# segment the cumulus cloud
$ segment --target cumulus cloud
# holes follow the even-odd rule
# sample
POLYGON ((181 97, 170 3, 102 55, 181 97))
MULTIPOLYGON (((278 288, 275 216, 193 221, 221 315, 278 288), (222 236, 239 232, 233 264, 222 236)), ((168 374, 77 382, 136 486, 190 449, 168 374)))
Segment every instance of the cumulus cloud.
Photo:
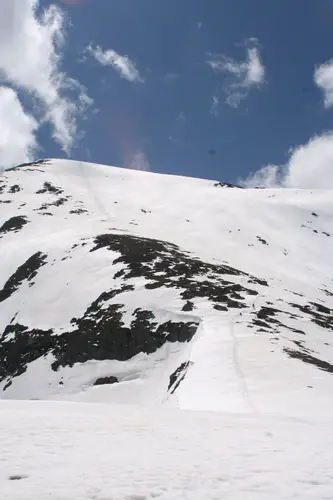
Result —
POLYGON ((37 10, 39 6, 39 0, 1 0, 0 5, 0 76, 5 84, 15 89, 19 89, 34 99, 34 108, 40 120, 49 122, 52 127, 54 140, 59 144, 65 152, 69 152, 77 133, 77 116, 85 110, 92 102, 85 92, 84 88, 75 80, 69 77, 61 70, 61 66, 65 37, 65 22, 63 10, 51 4, 39 14, 37 10))
POLYGON ((106 66, 111 66, 119 73, 121 77, 131 82, 143 82, 143 79, 140 74, 136 67, 134 62, 130 60, 129 56, 122 56, 112 49, 108 49, 104 51, 98 45, 95 49, 90 45, 87 50, 101 65, 106 66))
POLYGON ((223 73, 228 75, 229 79, 223 87, 223 89, 226 94, 226 103, 233 107, 238 107, 241 101, 247 97, 252 88, 258 88, 265 82, 265 68, 261 60, 257 39, 251 38, 246 42, 247 48, 247 58, 243 61, 239 61, 229 58, 222 54, 213 55, 211 54, 207 63, 216 73, 223 73))
POLYGON ((0 171, 19 163, 31 160, 37 149, 37 144, 35 135, 38 125, 35 119, 24 111, 15 91, 7 87, 2 86, 0 90, 0 171))
POLYGON ((307 144, 299 146, 292 150, 288 162, 283 166, 270 165, 266 166, 252 174, 246 179, 239 182, 246 187, 276 187, 299 188, 333 188, 333 131, 311 138, 307 144))
POLYGON ((333 103, 333 60, 331 60, 319 66, 315 69, 314 78, 315 83, 323 93, 324 99, 324 104, 326 108, 332 107, 333 103))
MULTIPOLYGON (((324 189, 326 188, 333 189, 333 129, 323 134, 312 137, 306 144, 298 146, 291 150, 289 156, 288 161, 283 165, 267 165, 255 172, 250 174, 245 180, 239 180, 239 183, 246 187, 289 188, 306 188, 313 189, 320 188, 324 189)), ((314 82, 323 94, 325 108, 329 108, 333 106, 333 59, 316 67, 314 73, 314 82)), ((260 75, 259 70, 255 70, 254 74, 260 75)))

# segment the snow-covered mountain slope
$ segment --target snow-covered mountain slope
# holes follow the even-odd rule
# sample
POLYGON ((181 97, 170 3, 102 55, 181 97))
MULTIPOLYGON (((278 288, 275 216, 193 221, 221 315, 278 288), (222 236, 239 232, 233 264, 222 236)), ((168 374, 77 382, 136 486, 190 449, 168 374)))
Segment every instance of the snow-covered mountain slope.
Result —
POLYGON ((328 500, 332 498, 332 423, 322 422, 318 425, 312 421, 252 415, 240 415, 140 408, 131 406, 56 402, 44 402, 0 401, 0 441, 1 445, 0 478, 1 500, 74 500, 282 500, 328 500))
POLYGON ((290 415, 333 414, 331 399, 333 388, 333 199, 331 190, 248 190, 228 187, 218 182, 170 176, 64 160, 46 160, 4 172, 0 178, 0 397, 10 399, 62 399, 154 405, 165 403, 187 409, 286 414, 290 415))

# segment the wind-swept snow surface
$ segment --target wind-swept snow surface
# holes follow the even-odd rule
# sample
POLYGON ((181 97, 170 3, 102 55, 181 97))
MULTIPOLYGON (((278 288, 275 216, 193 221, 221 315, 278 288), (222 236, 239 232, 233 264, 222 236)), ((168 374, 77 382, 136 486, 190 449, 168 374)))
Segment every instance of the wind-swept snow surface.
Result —
POLYGON ((183 409, 309 417, 333 416, 333 316, 333 198, 330 190, 247 190, 229 187, 217 182, 148 173, 64 160, 44 160, 4 172, 0 182, 0 397, 4 399, 47 399, 135 404, 154 406, 162 404, 183 409))
POLYGON ((212 414, 203 412, 155 411, 127 406, 55 402, 2 402, 0 404, 0 488, 2 500, 121 500, 261 500, 295 500, 328 500, 332 498, 333 473, 332 468, 332 453, 333 443, 330 423, 247 415, 212 414))

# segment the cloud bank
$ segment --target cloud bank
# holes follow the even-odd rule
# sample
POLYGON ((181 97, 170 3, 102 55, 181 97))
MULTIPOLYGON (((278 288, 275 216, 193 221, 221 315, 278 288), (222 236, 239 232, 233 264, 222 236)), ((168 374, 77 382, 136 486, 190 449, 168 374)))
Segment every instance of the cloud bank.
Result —
POLYGON ((9 166, 23 162, 29 161, 32 157, 37 149, 37 145, 35 133, 38 128, 38 124, 32 116, 25 113, 15 91, 7 87, 0 87, 0 128, 1 132, 0 137, 0 171, 9 166))
MULTIPOLYGON (((61 66, 65 44, 65 17, 62 9, 52 4, 38 14, 39 0, 11 0, 0 2, 0 74, 2 82, 9 88, 24 93, 25 101, 30 99, 34 115, 40 123, 47 122, 51 125, 53 139, 58 143, 63 150, 68 154, 77 136, 77 117, 84 112, 92 102, 81 85, 62 71, 61 66)), ((1 97, 4 101, 3 106, 14 106, 9 115, 18 117, 19 123, 25 113, 22 106, 18 114, 18 97, 14 98, 7 92, 2 92, 1 97)), ((31 128, 27 127, 26 149, 22 158, 31 154, 31 150, 28 146, 31 142, 31 130, 36 131, 37 127, 31 128)), ((15 155, 12 160, 6 151, 0 158, 0 162, 9 164, 17 161, 15 155)), ((29 115, 26 113, 26 122, 29 122, 29 115)), ((8 151, 12 150, 8 145, 8 151)))
POLYGON ((260 169, 245 179, 239 181, 244 187, 263 187, 272 188, 276 187, 297 188, 308 188, 312 189, 319 188, 333 188, 333 130, 322 135, 311 138, 307 144, 296 147, 291 153, 287 163, 281 166, 272 165, 268 165, 260 169))
MULTIPOLYGON (((255 172, 250 174, 246 179, 240 179, 239 183, 246 187, 261 187, 274 188, 278 187, 293 188, 304 188, 317 189, 315 188, 329 189, 333 189, 333 130, 311 138, 306 144, 298 146, 291 150, 288 161, 285 165, 267 165, 255 172)), ((322 91, 324 101, 324 105, 327 109, 333 107, 333 59, 316 67, 313 76, 315 85, 322 91)))

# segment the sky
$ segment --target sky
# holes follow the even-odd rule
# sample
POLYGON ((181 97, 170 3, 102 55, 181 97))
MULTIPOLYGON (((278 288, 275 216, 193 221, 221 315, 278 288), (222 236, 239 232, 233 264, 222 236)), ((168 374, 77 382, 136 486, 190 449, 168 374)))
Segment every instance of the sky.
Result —
POLYGON ((156 172, 214 179, 248 186, 318 188, 333 187, 333 0, 53 0, 0 0, 0 169, 39 158, 65 158, 156 172))

